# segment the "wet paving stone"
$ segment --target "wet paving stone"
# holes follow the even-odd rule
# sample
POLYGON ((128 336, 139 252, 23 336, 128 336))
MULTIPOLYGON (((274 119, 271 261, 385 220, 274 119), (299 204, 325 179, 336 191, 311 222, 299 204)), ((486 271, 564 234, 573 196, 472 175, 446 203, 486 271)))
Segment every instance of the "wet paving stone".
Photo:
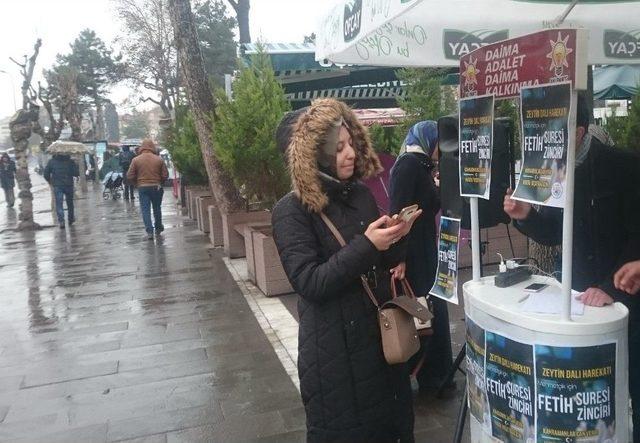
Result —
MULTIPOLYGON (((298 414, 285 420, 279 411, 300 408, 299 394, 280 363, 217 251, 212 258, 206 248, 207 238, 179 214, 170 192, 166 192, 163 210, 166 228, 162 238, 147 242, 137 206, 120 201, 102 201, 99 186, 89 185, 90 194, 76 202, 78 222, 66 230, 51 228, 29 233, 18 233, 7 229, 17 222, 15 211, 0 210, 0 275, 2 279, 0 322, 0 442, 98 442, 165 443, 169 441, 243 442, 281 434, 285 443, 292 431, 304 426, 304 418, 298 414)), ((43 185, 34 200, 36 222, 52 225, 48 190, 43 185)), ((42 183, 41 177, 31 176, 35 186, 42 183)))
MULTIPOLYGON (((78 223, 63 231, 54 226, 37 232, 18 233, 6 228, 16 224, 17 213, 0 208, 0 383, 0 441, 16 443, 126 442, 131 443, 205 442, 210 443, 296 443, 306 441, 305 418, 299 394, 276 355, 241 292, 223 262, 221 250, 207 251, 207 238, 197 230, 195 223, 179 214, 168 188, 165 194, 163 213, 166 229, 161 238, 146 241, 137 203, 101 200, 101 187, 89 185, 90 194, 76 202, 78 223)), ((436 399, 432 391, 415 397, 416 442, 444 443, 452 440, 460 397, 460 389, 447 399, 436 399)), ((36 222, 52 225, 48 189, 40 177, 34 175, 36 222)), ((456 352, 464 338, 461 308, 450 309, 456 352)), ((296 317, 294 296, 280 298, 296 317)))

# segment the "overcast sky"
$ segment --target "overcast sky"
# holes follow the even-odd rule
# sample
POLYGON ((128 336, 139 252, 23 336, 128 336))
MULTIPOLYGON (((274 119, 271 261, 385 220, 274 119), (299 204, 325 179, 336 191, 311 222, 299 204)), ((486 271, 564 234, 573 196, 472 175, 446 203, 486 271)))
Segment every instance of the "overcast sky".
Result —
MULTIPOLYGON (((56 54, 68 52, 70 43, 75 39, 81 30, 88 28, 95 30, 100 38, 110 43, 121 30, 113 9, 113 0, 0 0, 0 70, 10 73, 0 73, 0 118, 12 114, 14 110, 12 90, 15 89, 15 98, 17 106, 21 106, 20 86, 21 80, 18 67, 10 61, 9 56, 20 60, 24 54, 31 54, 36 39, 40 37, 43 42, 36 68, 38 79, 42 70, 51 66, 55 61, 56 54)), ((320 16, 334 4, 336 0, 251 0, 250 26, 253 40, 260 38, 268 42, 302 42, 303 36, 315 31, 316 23, 320 16)), ((110 97, 119 105, 127 95, 127 91, 120 87, 110 97)))

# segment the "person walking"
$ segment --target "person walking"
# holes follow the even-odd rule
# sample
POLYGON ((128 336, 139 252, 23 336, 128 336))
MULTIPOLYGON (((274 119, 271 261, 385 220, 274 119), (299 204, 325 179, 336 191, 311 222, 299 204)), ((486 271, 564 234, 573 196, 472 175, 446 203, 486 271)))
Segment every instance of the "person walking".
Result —
POLYGON ((0 159, 0 184, 3 189, 7 205, 7 207, 12 208, 15 203, 15 196, 14 192, 16 167, 14 162, 7 153, 3 153, 0 159))
POLYGON ((54 154, 47 164, 44 171, 44 178, 53 188, 55 200, 57 219, 61 229, 65 229, 64 206, 64 200, 66 200, 68 221, 69 227, 75 222, 74 205, 74 177, 79 177, 79 168, 76 162, 71 159, 69 155, 65 154, 54 154))
POLYGON ((132 152, 129 146, 123 146, 121 151, 118 156, 118 161, 123 173, 125 176, 123 181, 124 189, 124 199, 133 201, 135 200, 134 193, 134 184, 127 177, 127 173, 130 167, 132 161, 136 154, 132 152))
MULTIPOLYGON (((401 243, 405 253, 403 261, 398 268, 399 278, 404 277, 406 264, 406 278, 411 284, 417 296, 428 297, 435 278, 438 260, 436 216, 440 209, 440 200, 439 189, 433 177, 435 167, 432 157, 437 154, 438 132, 436 121, 421 121, 411 127, 402 145, 400 153, 391 171, 390 178, 390 214, 396 214, 403 208, 416 203, 425 213, 414 225, 406 241, 401 243)), ((433 336, 421 337, 421 353, 414 357, 417 363, 422 355, 428 356, 416 376, 420 390, 441 387, 452 364, 452 354, 450 328, 447 302, 437 297, 430 297, 434 316, 432 323, 433 336)))
POLYGON ((144 139, 139 149, 139 154, 132 160, 127 172, 127 179, 138 188, 138 192, 140 203, 140 207, 144 224, 148 240, 154 239, 154 234, 159 235, 164 229, 162 222, 161 206, 164 191, 162 185, 164 181, 168 178, 168 171, 164 162, 158 154, 154 142, 149 139, 144 139), (154 221, 152 224, 151 215, 151 210, 153 208, 154 221))
POLYGON ((390 269, 398 263, 396 243, 408 233, 420 210, 409 221, 386 227, 391 220, 387 215, 380 217, 373 195, 359 180, 380 172, 381 166, 364 128, 350 108, 335 99, 322 99, 316 101, 298 117, 291 131, 290 143, 278 141, 280 146, 286 148, 293 190, 274 206, 272 217, 274 239, 287 277, 298 294, 299 332, 299 348, 298 365, 301 394, 306 413, 307 441, 311 443, 330 442, 370 443, 413 442, 413 410, 409 375, 406 364, 388 365, 383 354, 376 308, 365 292, 359 276, 366 275, 380 304, 391 298, 390 269), (343 248, 323 219, 323 214, 334 224, 347 243, 343 248))

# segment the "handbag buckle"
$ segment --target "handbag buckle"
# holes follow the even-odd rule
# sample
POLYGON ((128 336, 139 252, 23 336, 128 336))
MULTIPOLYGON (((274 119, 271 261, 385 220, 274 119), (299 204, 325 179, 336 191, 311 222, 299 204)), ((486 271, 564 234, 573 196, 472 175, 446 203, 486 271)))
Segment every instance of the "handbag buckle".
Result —
POLYGON ((377 288, 377 275, 375 267, 374 267, 366 273, 365 276, 370 287, 373 289, 377 288))

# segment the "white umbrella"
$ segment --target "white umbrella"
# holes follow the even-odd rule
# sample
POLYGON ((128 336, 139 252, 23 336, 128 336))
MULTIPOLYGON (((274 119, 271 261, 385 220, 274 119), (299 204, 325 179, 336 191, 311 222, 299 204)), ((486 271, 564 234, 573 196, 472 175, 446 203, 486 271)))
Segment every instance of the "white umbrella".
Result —
POLYGON ((542 29, 556 27, 556 19, 569 12, 562 24, 562 28, 584 28, 589 30, 588 64, 640 64, 640 1, 589 1, 565 2, 544 0, 394 0, 341 0, 321 20, 316 35, 316 59, 340 63, 385 66, 458 66, 459 57, 485 44, 534 32, 542 29), (568 3, 576 3, 572 8, 568 3))
POLYGON ((81 143, 68 140, 57 140, 50 145, 46 150, 48 154, 67 154, 72 155, 90 153, 89 149, 85 145, 81 143))

